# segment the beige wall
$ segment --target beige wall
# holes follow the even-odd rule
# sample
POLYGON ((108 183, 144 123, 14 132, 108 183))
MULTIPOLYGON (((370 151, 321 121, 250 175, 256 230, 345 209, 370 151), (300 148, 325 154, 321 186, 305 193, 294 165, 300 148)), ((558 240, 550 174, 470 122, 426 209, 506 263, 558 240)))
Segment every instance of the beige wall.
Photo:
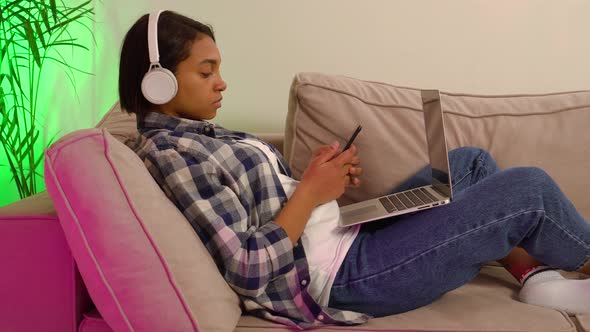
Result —
POLYGON ((104 113, 116 95, 118 56, 121 41, 127 29, 142 13, 161 7, 172 9, 214 26, 223 60, 222 73, 229 86, 225 94, 224 105, 215 121, 227 127, 248 131, 282 132, 287 108, 288 89, 293 75, 300 71, 319 71, 413 87, 433 87, 452 92, 502 93, 541 92, 590 88, 590 21, 586 18, 590 10, 590 1, 580 0, 511 0, 479 1, 457 0, 367 0, 304 0, 294 1, 272 0, 180 0, 122 1, 104 0, 97 3, 97 30, 100 38, 96 70, 97 118, 104 113))

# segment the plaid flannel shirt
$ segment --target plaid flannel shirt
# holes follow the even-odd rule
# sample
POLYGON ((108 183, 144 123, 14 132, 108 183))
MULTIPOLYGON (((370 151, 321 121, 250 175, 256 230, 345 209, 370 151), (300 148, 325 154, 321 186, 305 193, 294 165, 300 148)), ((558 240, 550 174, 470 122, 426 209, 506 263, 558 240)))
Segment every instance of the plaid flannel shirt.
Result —
MULTIPOLYGON (((231 131, 209 122, 186 119, 150 112, 144 118, 138 117, 139 138, 128 145, 137 153, 159 185, 186 217, 212 256, 223 277, 238 295, 246 312, 270 320, 301 329, 327 324, 356 324, 365 322, 370 316, 359 313, 320 306, 310 295, 307 290, 310 278, 308 265, 301 240, 294 247, 286 232, 274 220, 286 202, 287 198, 279 179, 268 159, 259 149, 235 143, 244 138, 260 139, 246 133, 231 131)), ((281 154, 272 146, 268 145, 276 155, 284 174, 290 176, 290 171, 281 154)))

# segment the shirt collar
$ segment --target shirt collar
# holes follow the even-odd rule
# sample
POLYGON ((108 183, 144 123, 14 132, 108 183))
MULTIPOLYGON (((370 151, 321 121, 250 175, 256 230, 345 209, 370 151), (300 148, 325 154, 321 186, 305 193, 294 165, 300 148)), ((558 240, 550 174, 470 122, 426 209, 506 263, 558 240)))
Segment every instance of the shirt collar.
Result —
POLYGON ((137 127, 139 131, 142 131, 150 129, 165 129, 180 132, 191 132, 212 137, 216 137, 215 129, 216 125, 204 120, 194 120, 172 116, 157 112, 149 112, 143 116, 137 116, 137 127))

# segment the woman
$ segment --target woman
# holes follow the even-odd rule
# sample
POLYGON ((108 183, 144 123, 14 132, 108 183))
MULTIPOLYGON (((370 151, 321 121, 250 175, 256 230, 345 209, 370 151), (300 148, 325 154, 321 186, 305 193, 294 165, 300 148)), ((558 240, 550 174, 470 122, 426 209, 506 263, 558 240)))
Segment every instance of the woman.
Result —
MULTIPOLYGON (((178 90, 169 101, 150 103, 142 93, 142 81, 150 64, 147 45, 148 15, 141 17, 126 34, 121 53, 119 91, 122 108, 137 115, 140 137, 133 146, 163 190, 185 215, 211 254, 224 278, 239 296, 247 312, 285 324, 306 327, 324 324, 352 324, 364 322, 371 316, 381 316, 404 312, 430 303, 445 293, 472 280, 485 262, 499 260, 522 285, 521 301, 575 313, 590 312, 590 280, 566 280, 553 268, 590 273, 590 227, 547 174, 538 168, 515 168, 500 171, 489 154, 477 148, 462 148, 449 152, 456 195, 453 204, 360 227, 342 228, 335 226, 339 216, 336 201, 347 186, 359 186, 361 169, 356 146, 340 153, 338 143, 317 148, 299 183, 293 179, 280 153, 252 135, 225 129, 209 122, 221 106, 222 94, 227 87, 220 75, 221 58, 211 28, 177 13, 164 11, 157 21, 160 64, 171 71, 177 80, 178 90)), ((401 187, 414 186, 428 169, 424 169, 401 187)))

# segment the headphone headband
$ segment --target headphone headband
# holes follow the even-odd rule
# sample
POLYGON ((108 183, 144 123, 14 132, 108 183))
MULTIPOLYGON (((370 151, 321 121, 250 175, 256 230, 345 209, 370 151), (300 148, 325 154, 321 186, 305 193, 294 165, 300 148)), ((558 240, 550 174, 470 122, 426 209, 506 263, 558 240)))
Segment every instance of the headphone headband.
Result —
POLYGON ((162 67, 159 63, 158 30, 158 21, 161 10, 150 12, 148 24, 148 45, 150 65, 147 72, 144 76, 141 83, 141 89, 144 96, 148 101, 154 104, 165 104, 174 98, 178 90, 178 84, 175 75, 167 69, 162 67))
POLYGON ((153 64, 159 63, 158 35, 158 21, 159 17, 163 10, 158 10, 153 12, 149 14, 148 31, 148 46, 150 63, 153 64))

